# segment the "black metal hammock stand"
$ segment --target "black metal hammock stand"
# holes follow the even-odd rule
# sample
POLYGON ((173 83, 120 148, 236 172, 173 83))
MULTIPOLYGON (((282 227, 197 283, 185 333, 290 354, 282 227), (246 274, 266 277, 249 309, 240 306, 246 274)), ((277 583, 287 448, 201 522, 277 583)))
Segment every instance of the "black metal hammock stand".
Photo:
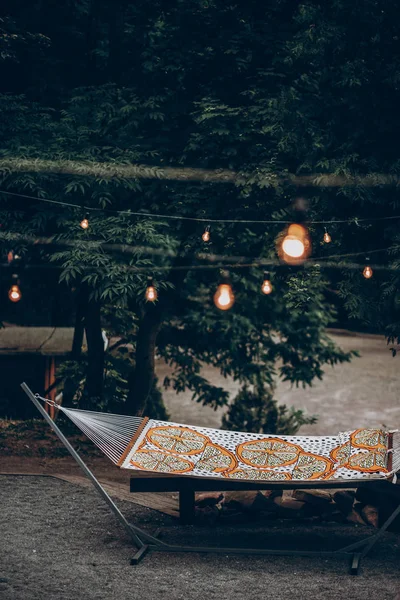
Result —
MULTIPOLYGON (((170 472, 179 468, 181 473, 196 477, 209 478, 207 470, 216 460, 225 465, 233 461, 232 453, 209 441, 202 450, 202 462, 193 463, 176 455, 143 449, 143 442, 135 449, 146 429, 150 427, 149 419, 87 411, 62 407, 33 393, 24 382, 21 387, 116 516, 137 549, 130 564, 137 564, 149 550, 160 552, 183 552, 232 554, 326 557, 344 557, 350 560, 352 574, 358 574, 361 559, 365 557, 400 513, 400 504, 376 532, 364 539, 333 551, 322 551, 256 548, 195 546, 172 544, 161 540, 128 521, 97 479, 43 407, 39 400, 55 406, 65 414, 117 465, 123 468, 138 468, 144 470, 149 465, 148 471, 170 472)), ((366 477, 354 478, 354 473, 347 479, 314 479, 310 481, 291 481, 285 471, 276 472, 263 469, 258 479, 259 489, 338 488, 353 488, 359 485, 380 484, 376 477, 366 477)), ((196 445, 202 444, 207 436, 198 432, 199 428, 167 424, 167 427, 152 427, 154 444, 168 444, 168 448, 182 446, 190 457, 200 452, 196 445), (162 430, 172 430, 172 435, 162 430)), ((391 447, 387 449, 386 459, 391 469, 381 483, 388 485, 388 479, 395 482, 396 472, 400 470, 400 433, 390 433, 391 447)), ((243 449, 258 452, 258 435, 208 430, 215 436, 239 436, 248 441, 238 446, 243 456, 247 456, 243 449)), ((304 452, 298 456, 299 469, 310 469, 309 458, 312 454, 304 452)), ((230 465, 233 480, 241 478, 241 485, 243 490, 243 470, 230 465)), ((283 440, 285 457, 289 456, 296 444, 283 440)), ((329 443, 330 438, 321 438, 323 445, 329 443)), ((303 438, 315 444, 318 438, 303 438)), ((321 458, 321 462, 328 459, 321 458)))

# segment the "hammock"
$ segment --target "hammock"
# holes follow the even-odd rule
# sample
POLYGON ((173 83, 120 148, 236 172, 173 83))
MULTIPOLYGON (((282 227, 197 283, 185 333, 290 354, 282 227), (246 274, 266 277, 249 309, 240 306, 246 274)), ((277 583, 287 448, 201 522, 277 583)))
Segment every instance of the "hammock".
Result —
POLYGON ((40 398, 43 402, 54 405, 61 411, 113 462, 121 468, 151 472, 211 478, 215 477, 242 480, 281 482, 292 481, 309 481, 381 479, 393 478, 400 469, 400 432, 361 428, 353 431, 343 432, 335 436, 282 436, 233 432, 202 427, 191 426, 149 419, 62 407, 44 398, 40 398))
MULTIPOLYGON (((138 564, 148 550, 163 552, 209 552, 225 554, 240 553, 252 555, 287 555, 321 557, 351 557, 351 574, 358 574, 361 559, 368 553, 395 519, 400 515, 400 504, 374 534, 337 550, 304 550, 255 548, 188 546, 158 540, 157 533, 152 535, 128 521, 40 403, 39 399, 63 412, 118 466, 127 469, 200 477, 216 477, 242 481, 247 479, 254 486, 287 486, 312 485, 316 487, 352 487, 356 480, 373 485, 375 479, 396 481, 396 472, 400 470, 400 431, 382 431, 378 429, 359 429, 334 436, 322 437, 297 436, 299 437, 257 435, 175 424, 141 418, 65 408, 34 394, 24 382, 21 387, 109 506, 136 546, 137 550, 130 564, 138 564)), ((379 485, 390 485, 383 480, 379 485)))

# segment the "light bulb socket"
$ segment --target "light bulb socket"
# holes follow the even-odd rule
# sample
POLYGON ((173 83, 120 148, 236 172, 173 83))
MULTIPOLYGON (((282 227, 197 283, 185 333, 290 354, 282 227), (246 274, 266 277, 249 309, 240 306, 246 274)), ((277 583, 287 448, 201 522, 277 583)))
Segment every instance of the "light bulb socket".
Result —
POLYGON ((232 285, 229 271, 228 271, 224 269, 220 271, 219 283, 222 284, 232 285))
POLYGON ((300 224, 304 224, 307 220, 307 216, 308 202, 306 198, 302 197, 296 197, 293 203, 293 208, 292 206, 295 221, 300 224))
POLYGON ((264 280, 270 280, 270 273, 268 271, 264 271, 264 280))

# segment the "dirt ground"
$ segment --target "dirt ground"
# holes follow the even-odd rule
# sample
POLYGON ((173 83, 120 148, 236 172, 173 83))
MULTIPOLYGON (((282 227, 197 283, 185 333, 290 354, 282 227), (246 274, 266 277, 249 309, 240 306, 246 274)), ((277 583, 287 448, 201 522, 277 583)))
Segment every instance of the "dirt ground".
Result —
MULTIPOLYGON (((305 409, 310 414, 315 414, 319 416, 317 424, 302 427, 299 433, 305 435, 331 435, 341 431, 365 427, 387 426, 389 428, 398 428, 400 424, 400 405, 398 392, 400 369, 400 355, 394 358, 383 336, 358 334, 344 331, 330 334, 333 340, 346 351, 358 350, 361 356, 347 363, 333 367, 328 366, 324 368, 325 374, 322 381, 316 380, 311 388, 292 388, 288 382, 278 381, 275 397, 280 403, 305 409)), ((214 410, 191 401, 191 393, 184 393, 177 395, 171 389, 162 393, 172 421, 204 426, 219 427, 225 409, 214 410)), ((201 374, 216 384, 228 390, 233 398, 238 390, 238 384, 229 378, 224 379, 215 368, 205 367, 201 374)), ((157 365, 157 372, 160 382, 170 373, 169 367, 159 361, 157 365)))
MULTIPOLYGON (((278 600, 293 598, 300 600, 347 600, 393 600, 400 589, 398 570, 400 554, 400 537, 388 533, 373 554, 365 559, 361 576, 353 577, 348 574, 346 561, 342 559, 270 557, 251 557, 231 555, 171 554, 152 553, 137 566, 130 566, 133 548, 127 535, 94 490, 81 488, 52 478, 0 476, 1 529, 0 546, 0 597, 4 600, 108 600, 126 598, 152 600, 160 598, 194 600, 206 598, 271 598, 278 600)), ((273 526, 261 527, 258 523, 214 528, 184 527, 171 518, 133 504, 120 502, 120 506, 130 520, 151 532, 162 526, 162 538, 175 542, 223 545, 240 541, 241 545, 286 544, 303 544, 308 541, 308 547, 328 549, 331 544, 336 546, 351 542, 366 534, 366 528, 332 525, 293 526, 293 522, 275 522, 273 526)))

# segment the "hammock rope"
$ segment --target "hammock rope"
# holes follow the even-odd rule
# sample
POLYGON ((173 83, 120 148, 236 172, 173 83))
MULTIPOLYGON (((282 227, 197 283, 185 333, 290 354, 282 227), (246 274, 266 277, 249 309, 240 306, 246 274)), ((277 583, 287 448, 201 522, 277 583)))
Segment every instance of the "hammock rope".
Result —
POLYGON ((126 415, 119 415, 111 413, 104 413, 79 409, 66 408, 52 401, 37 395, 37 398, 61 411, 115 464, 119 462, 130 442, 143 421, 143 418, 126 415))

